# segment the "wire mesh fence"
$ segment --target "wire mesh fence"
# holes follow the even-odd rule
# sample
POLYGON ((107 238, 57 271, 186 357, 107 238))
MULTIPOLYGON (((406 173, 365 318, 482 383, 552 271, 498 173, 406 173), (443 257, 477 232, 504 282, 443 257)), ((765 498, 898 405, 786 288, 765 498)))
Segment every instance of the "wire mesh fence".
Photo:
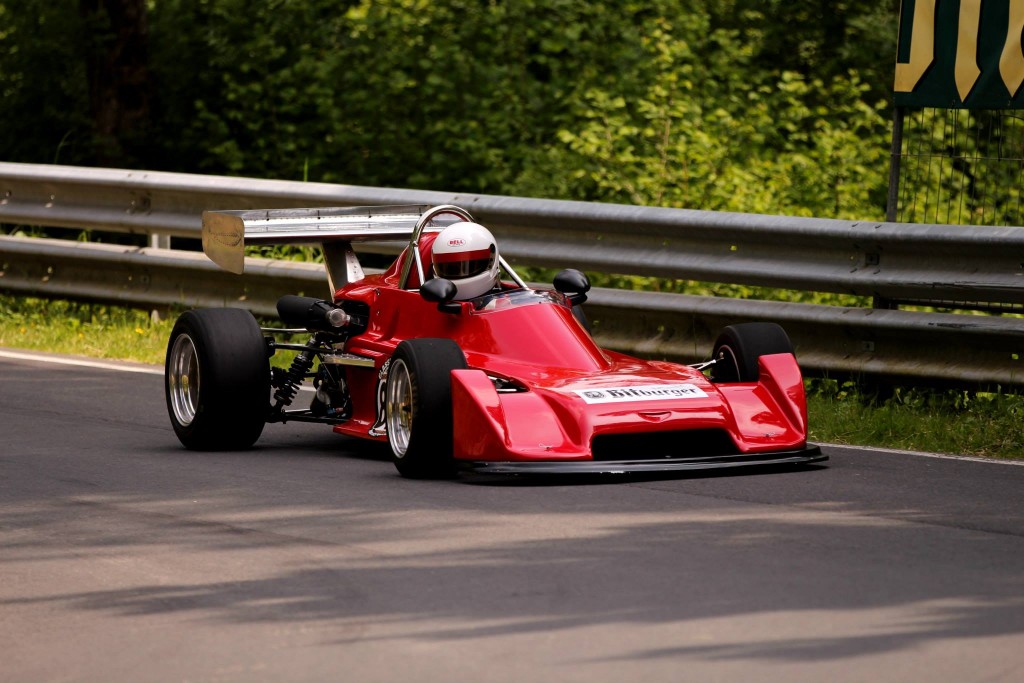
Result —
POLYGON ((919 109, 898 111, 896 128, 898 149, 896 187, 890 189, 890 218, 898 222, 975 225, 1023 226, 1024 222, 1022 195, 1024 178, 1024 110, 919 109))
MULTIPOLYGON (((1024 226, 1024 110, 981 110, 924 108, 920 109, 897 109, 894 119, 893 155, 890 181, 887 219, 892 222, 955 225, 1024 226)), ((910 299, 893 300, 875 297, 875 307, 893 308, 903 305, 916 305, 954 311, 969 311, 999 314, 1024 314, 1024 304, 970 300, 910 299)))

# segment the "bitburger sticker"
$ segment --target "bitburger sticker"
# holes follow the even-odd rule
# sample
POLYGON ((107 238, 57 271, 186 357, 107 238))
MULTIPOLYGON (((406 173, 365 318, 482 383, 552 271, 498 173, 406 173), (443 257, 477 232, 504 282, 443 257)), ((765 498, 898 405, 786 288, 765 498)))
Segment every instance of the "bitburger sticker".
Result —
POLYGON ((574 390, 586 403, 591 404, 614 403, 701 398, 708 396, 703 390, 692 384, 667 384, 602 388, 598 389, 574 390))

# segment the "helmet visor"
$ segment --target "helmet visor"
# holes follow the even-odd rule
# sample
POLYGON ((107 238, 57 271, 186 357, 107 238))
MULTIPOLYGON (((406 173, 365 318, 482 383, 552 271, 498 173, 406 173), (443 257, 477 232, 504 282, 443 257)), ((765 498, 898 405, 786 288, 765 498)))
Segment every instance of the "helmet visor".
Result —
POLYGON ((495 256, 495 250, 493 245, 488 249, 451 253, 434 254, 434 270, 438 277, 451 280, 471 277, 485 272, 492 267, 495 256))

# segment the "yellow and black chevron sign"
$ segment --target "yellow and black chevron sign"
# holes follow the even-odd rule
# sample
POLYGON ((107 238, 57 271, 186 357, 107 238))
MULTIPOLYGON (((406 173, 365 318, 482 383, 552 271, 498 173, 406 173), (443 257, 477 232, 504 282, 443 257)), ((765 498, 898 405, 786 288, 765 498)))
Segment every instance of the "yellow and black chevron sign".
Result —
POLYGON ((894 85, 896 106, 993 109, 1024 108, 1024 0, 903 0, 901 9, 898 50, 894 85))

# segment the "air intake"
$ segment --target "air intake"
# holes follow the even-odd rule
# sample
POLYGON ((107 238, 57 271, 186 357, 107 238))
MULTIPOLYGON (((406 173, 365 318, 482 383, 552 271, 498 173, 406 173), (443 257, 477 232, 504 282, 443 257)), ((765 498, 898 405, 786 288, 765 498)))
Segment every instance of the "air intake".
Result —
POLYGON ((608 434, 595 436, 592 441, 592 452, 594 460, 603 461, 677 459, 714 457, 740 454, 738 449, 725 431, 718 429, 700 429, 620 434, 608 434))

